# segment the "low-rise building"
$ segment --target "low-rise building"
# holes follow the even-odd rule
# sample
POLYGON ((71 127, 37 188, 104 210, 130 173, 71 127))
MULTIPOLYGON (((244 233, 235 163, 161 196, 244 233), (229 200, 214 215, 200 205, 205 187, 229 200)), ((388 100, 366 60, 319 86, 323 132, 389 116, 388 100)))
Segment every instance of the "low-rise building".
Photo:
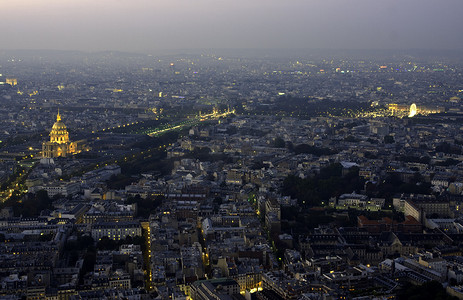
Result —
POLYGON ((140 224, 137 222, 109 222, 105 223, 96 223, 92 225, 91 234, 93 239, 96 241, 100 240, 103 236, 113 240, 119 240, 124 239, 128 236, 134 237, 135 236, 141 236, 142 232, 140 224))

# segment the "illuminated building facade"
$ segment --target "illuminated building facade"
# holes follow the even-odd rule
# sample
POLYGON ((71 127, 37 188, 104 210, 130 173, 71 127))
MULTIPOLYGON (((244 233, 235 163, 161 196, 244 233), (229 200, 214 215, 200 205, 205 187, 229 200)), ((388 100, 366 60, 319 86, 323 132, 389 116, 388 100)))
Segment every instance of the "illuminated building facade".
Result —
POLYGON ((413 117, 419 114, 422 115, 426 115, 440 113, 444 112, 446 110, 442 107, 438 107, 424 106, 422 105, 418 106, 414 103, 410 105, 397 104, 393 103, 388 105, 388 109, 391 113, 393 116, 402 117, 408 116, 409 117, 413 117))
POLYGON ((410 106, 401 104, 391 103, 393 104, 389 104, 388 107, 389 111, 391 112, 393 116, 401 116, 408 115, 410 110, 410 106))
POLYGON ((12 86, 18 85, 17 84, 17 79, 15 78, 6 78, 6 84, 8 84, 12 86))
POLYGON ((54 124, 50 133, 50 141, 42 143, 42 153, 43 157, 49 158, 60 157, 65 157, 70 155, 75 154, 81 151, 81 149, 78 149, 78 142, 71 142, 69 139, 69 134, 65 125, 62 121, 59 111, 57 115, 57 120, 54 124))

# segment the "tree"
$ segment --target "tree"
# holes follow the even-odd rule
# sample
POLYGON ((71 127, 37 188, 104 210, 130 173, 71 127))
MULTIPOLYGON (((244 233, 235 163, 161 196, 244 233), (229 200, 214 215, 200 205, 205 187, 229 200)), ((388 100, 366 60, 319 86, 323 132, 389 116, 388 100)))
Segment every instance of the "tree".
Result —
POLYGON ((285 148, 286 144, 284 140, 280 137, 276 137, 274 141, 273 142, 273 146, 276 148, 285 148))
POLYGON ((452 144, 450 144, 447 142, 442 142, 435 147, 436 152, 441 152, 449 154, 461 154, 461 146, 457 146, 452 144))
POLYGON ((96 263, 96 252, 94 248, 92 247, 94 249, 88 249, 85 255, 84 254, 84 258, 81 270, 79 276, 79 284, 83 284, 83 278, 86 273, 93 271, 95 263, 96 263))
POLYGON ((299 154, 303 153, 312 154, 318 156, 335 154, 338 152, 334 150, 329 148, 311 146, 306 144, 299 144, 293 148, 295 154, 299 154))
POLYGON ((397 299, 402 300, 402 299, 413 300, 445 300, 458 299, 447 294, 445 290, 439 282, 435 281, 431 281, 425 283, 420 286, 415 285, 411 285, 405 286, 402 291, 397 294, 397 299))
POLYGON ((253 170, 259 170, 265 167, 265 165, 264 165, 262 160, 257 160, 259 161, 256 161, 249 167, 253 170))
POLYGON ((113 240, 105 236, 98 241, 97 245, 97 249, 102 250, 116 250, 118 246, 116 241, 113 240))
POLYGON ((344 141, 348 142, 352 142, 356 143, 354 142, 359 142, 359 140, 353 136, 351 135, 347 136, 345 139, 344 137, 344 141))
POLYGON ((6 201, 2 205, 2 207, 12 206, 15 216, 31 217, 35 217, 39 215, 42 210, 47 209, 53 209, 52 203, 52 199, 49 198, 47 192, 42 190, 34 194, 28 194, 23 197, 19 191, 14 191, 12 196, 6 201))
POLYGON ((220 196, 216 196, 218 197, 215 197, 213 201, 216 205, 220 206, 223 202, 223 200, 220 196))
POLYGON ((364 180, 359 177, 359 168, 351 168, 347 174, 343 177, 342 174, 342 164, 332 164, 320 170, 321 173, 312 178, 302 179, 293 175, 287 176, 283 182, 282 193, 298 200, 301 206, 315 206, 320 205, 323 200, 327 200, 334 196, 338 196, 344 193, 361 190, 364 185, 364 180))
POLYGON ((229 135, 233 135, 237 133, 238 131, 236 127, 234 126, 229 126, 227 129, 226 133, 229 135))
POLYGON ((155 198, 149 197, 148 197, 144 199, 140 197, 141 196, 137 194, 137 195, 133 197, 129 197, 125 203, 128 204, 136 204, 137 206, 137 217, 148 218, 151 213, 155 211, 155 209, 161 205, 163 200, 164 200, 164 196, 156 196, 155 198))
POLYGON ((391 144, 395 143, 394 137, 390 135, 386 135, 385 137, 384 135, 384 143, 387 144, 391 144))
POLYGON ((125 186, 129 185, 137 179, 134 177, 122 174, 117 174, 119 175, 112 175, 109 180, 106 181, 108 188, 113 189, 121 189, 125 188, 125 186))

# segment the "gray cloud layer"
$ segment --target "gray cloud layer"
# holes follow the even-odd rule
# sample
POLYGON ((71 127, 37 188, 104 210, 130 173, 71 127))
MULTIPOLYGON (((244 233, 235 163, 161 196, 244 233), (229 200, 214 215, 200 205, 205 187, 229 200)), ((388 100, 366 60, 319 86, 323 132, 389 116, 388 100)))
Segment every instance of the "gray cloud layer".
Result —
POLYGON ((8 1, 0 0, 0 49, 56 49, 93 51, 98 50, 113 50, 147 52, 160 49, 217 48, 318 48, 341 49, 463 49, 463 1, 459 0, 258 0, 74 0, 30 0, 8 1))

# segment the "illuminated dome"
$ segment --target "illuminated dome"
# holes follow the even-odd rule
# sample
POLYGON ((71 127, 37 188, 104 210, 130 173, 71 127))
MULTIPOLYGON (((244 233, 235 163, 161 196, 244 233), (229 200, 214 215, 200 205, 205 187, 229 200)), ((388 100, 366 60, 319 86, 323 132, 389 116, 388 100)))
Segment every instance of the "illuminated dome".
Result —
POLYGON ((69 142, 69 134, 65 125, 61 120, 61 117, 58 110, 57 119, 57 120, 54 124, 50 133, 50 142, 52 143, 56 143, 60 144, 69 142))
POLYGON ((69 133, 67 129, 65 124, 61 121, 61 116, 58 111, 57 117, 55 122, 49 135, 50 137, 50 141, 46 141, 42 143, 42 156, 45 158, 66 157, 80 152, 85 149, 89 150, 86 148, 84 140, 73 142, 69 141, 69 133))
POLYGON ((409 118, 410 116, 410 118, 415 116, 417 113, 417 107, 415 103, 413 103, 410 107, 409 118))
POLYGON ((52 131, 67 131, 67 129, 64 123, 60 121, 56 121, 58 122, 55 122, 52 128, 52 131))

